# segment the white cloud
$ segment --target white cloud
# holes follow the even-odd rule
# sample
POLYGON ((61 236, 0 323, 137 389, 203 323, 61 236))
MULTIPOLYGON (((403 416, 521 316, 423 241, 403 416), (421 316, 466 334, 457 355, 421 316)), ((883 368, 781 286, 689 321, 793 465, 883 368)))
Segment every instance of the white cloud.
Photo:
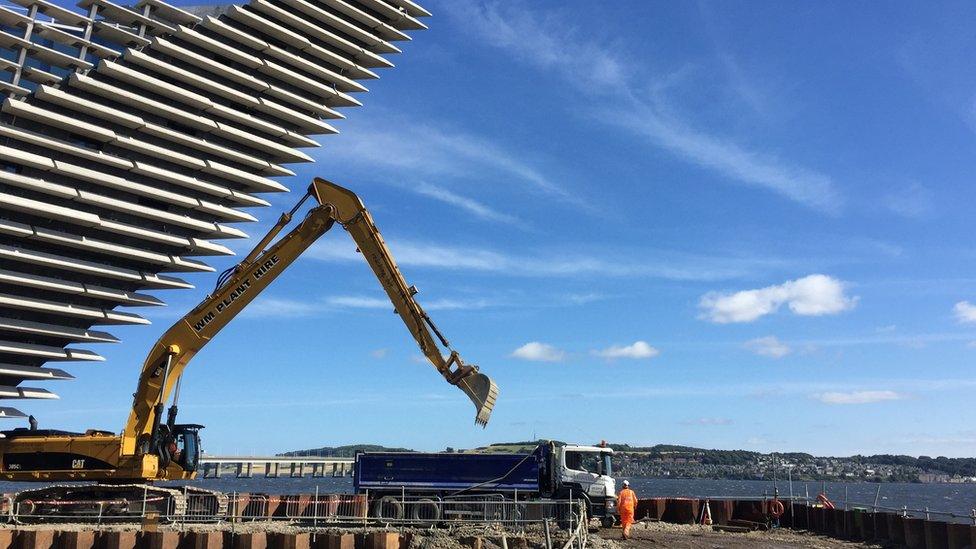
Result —
POLYGON ((517 219, 509 215, 497 211, 473 199, 463 196, 441 187, 426 183, 419 183, 407 187, 416 193, 463 209, 482 219, 516 225, 522 224, 517 219))
POLYGON ((961 301, 956 303, 953 309, 957 320, 963 323, 969 323, 976 322, 976 306, 967 301, 961 301))
POLYGON ((494 3, 468 2, 453 2, 450 12, 470 30, 478 32, 487 43, 506 51, 527 64, 554 71, 585 94, 613 97, 617 102, 597 113, 599 119, 646 138, 656 145, 685 160, 747 185, 768 189, 811 208, 831 212, 839 210, 843 202, 829 176, 791 164, 771 156, 744 149, 727 139, 694 130, 687 123, 673 115, 662 100, 638 98, 634 91, 650 87, 635 81, 632 75, 640 72, 638 64, 618 57, 619 48, 599 43, 548 12, 534 11, 521 4, 508 9, 494 3))
POLYGON ((377 359, 382 359, 389 355, 389 349, 381 348, 382 349, 377 349, 370 352, 370 356, 377 359))
POLYGON ((792 349, 787 345, 781 342, 774 336, 767 336, 748 341, 744 345, 745 348, 758 355, 774 358, 781 358, 791 353, 792 349))
POLYGON ((564 360, 567 353, 548 344, 537 342, 529 342, 510 353, 512 357, 530 361, 557 362, 564 360))
POLYGON ((655 357, 660 354, 659 350, 651 346, 646 341, 636 341, 635 343, 625 346, 619 346, 615 345, 605 349, 592 351, 592 354, 603 358, 610 359, 624 358, 631 359, 642 359, 655 357))
POLYGON ((758 289, 727 293, 710 292, 701 298, 699 305, 704 311, 702 317, 717 323, 751 322, 761 317, 775 312, 785 303, 794 314, 804 316, 819 316, 839 313, 853 308, 857 301, 857 297, 849 297, 844 294, 846 284, 828 275, 814 274, 781 284, 758 289))
POLYGON ((813 395, 814 398, 826 404, 837 405, 866 404, 894 400, 899 400, 904 398, 903 394, 888 390, 871 390, 869 391, 839 392, 826 392, 813 395))

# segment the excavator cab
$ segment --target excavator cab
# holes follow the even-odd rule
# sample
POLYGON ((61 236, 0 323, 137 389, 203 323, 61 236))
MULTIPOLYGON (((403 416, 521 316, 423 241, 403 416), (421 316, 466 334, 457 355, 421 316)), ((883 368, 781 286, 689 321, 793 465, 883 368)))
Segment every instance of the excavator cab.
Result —
POLYGON ((186 473, 192 473, 196 471, 199 465, 201 454, 200 436, 199 431, 205 426, 196 424, 178 424, 173 426, 172 436, 175 447, 175 451, 172 455, 172 461, 180 466, 186 473))

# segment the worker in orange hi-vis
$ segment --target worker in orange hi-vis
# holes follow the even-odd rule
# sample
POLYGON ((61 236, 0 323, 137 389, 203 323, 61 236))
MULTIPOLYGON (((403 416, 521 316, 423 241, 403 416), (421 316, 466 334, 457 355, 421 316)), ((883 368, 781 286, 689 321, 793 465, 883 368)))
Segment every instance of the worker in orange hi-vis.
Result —
POLYGON ((634 491, 630 489, 628 480, 623 480, 623 488, 618 495, 617 506, 623 530, 623 539, 630 539, 630 529, 633 523, 638 500, 634 491))

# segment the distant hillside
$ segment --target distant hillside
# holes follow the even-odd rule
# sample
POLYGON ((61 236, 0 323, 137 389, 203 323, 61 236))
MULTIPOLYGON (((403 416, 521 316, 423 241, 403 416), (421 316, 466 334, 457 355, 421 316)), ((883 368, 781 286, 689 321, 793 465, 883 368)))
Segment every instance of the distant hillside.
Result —
MULTIPOLYGON (((415 450, 404 448, 389 447, 373 444, 353 444, 336 447, 324 447, 312 449, 290 451, 277 455, 286 456, 310 456, 333 457, 355 457, 357 452, 414 452, 415 450)), ((530 441, 497 443, 482 447, 466 449, 445 448, 445 452, 488 453, 528 453, 532 451, 544 440, 534 442, 530 441)))
POLYGON ((976 458, 919 457, 884 455, 837 457, 819 457, 800 452, 764 453, 742 450, 721 450, 672 445, 657 445, 645 447, 614 443, 608 445, 615 449, 614 470, 622 476, 685 478, 766 479, 784 475, 789 467, 795 480, 843 480, 915 482, 976 482, 976 458))
MULTIPOLYGON (((533 441, 502 442, 466 450, 458 450, 460 451, 476 453, 530 453, 539 445, 551 441, 544 439, 533 441)), ((565 444, 564 442, 558 441, 552 441, 559 445, 565 444)))
POLYGON ((414 450, 404 448, 388 447, 372 444, 354 444, 345 446, 331 447, 328 446, 319 448, 286 452, 277 455, 286 456, 307 456, 330 457, 355 457, 357 452, 413 452, 414 450))

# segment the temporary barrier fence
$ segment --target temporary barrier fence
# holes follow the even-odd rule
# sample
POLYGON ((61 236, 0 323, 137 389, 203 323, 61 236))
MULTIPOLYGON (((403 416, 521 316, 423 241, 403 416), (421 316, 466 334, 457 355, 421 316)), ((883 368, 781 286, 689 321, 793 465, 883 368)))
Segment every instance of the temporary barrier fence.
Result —
POLYGON ((262 522, 283 521, 315 527, 330 526, 376 526, 417 527, 496 524, 517 529, 525 526, 551 523, 560 529, 576 531, 586 515, 585 504, 580 500, 515 500, 498 497, 419 497, 383 494, 373 497, 369 494, 331 494, 275 495, 232 492, 215 498, 215 494, 184 492, 181 499, 171 501, 165 512, 157 512, 160 496, 148 493, 141 499, 89 500, 19 503, 8 497, 4 500, 8 520, 15 523, 58 522, 84 522, 93 524, 156 521, 179 524, 230 522, 262 522))

